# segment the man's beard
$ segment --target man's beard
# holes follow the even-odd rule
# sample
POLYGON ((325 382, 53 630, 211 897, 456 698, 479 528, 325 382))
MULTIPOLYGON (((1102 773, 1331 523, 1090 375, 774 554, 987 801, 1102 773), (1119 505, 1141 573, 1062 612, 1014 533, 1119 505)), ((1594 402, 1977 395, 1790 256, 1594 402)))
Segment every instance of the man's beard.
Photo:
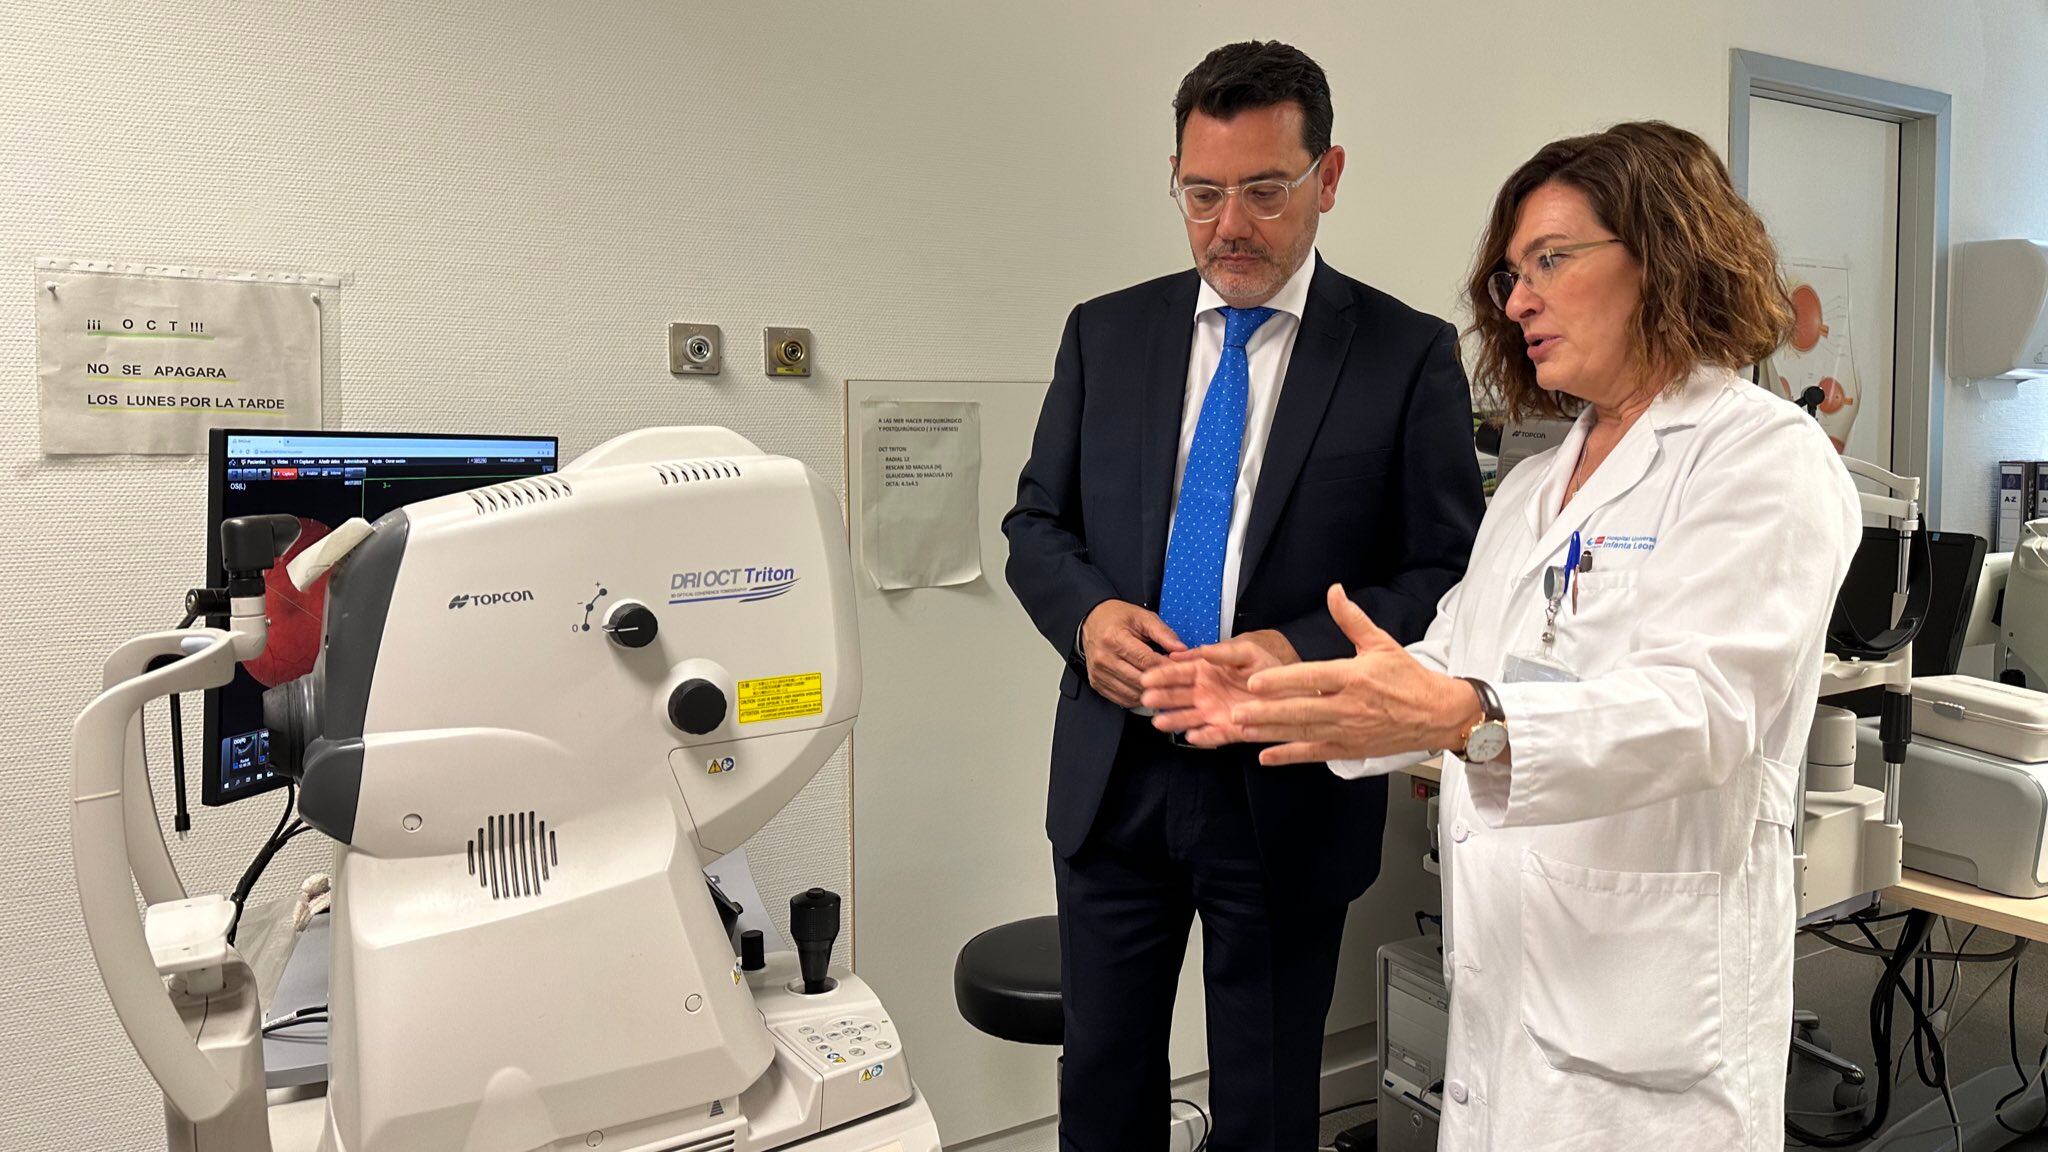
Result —
POLYGON ((1214 243, 1203 253, 1200 266, 1203 277, 1219 294, 1235 298, 1266 297, 1277 291, 1297 269, 1313 239, 1313 233, 1302 237, 1301 250, 1282 257, 1266 246, 1249 241, 1234 241, 1214 243), (1253 256, 1257 262, 1248 266, 1233 267, 1214 263, 1220 256, 1253 256))

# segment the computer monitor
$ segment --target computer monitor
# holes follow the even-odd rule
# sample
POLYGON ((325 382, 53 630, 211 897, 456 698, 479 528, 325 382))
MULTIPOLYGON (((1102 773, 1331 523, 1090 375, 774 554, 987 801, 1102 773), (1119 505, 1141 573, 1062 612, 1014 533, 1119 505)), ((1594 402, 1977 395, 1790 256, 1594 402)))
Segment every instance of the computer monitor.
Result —
POLYGON ((1929 545, 1935 591, 1920 638, 1916 638, 1913 664, 1915 676, 1955 674, 1958 670, 1965 647, 1970 615, 1987 556, 1987 540, 1968 533, 1931 531, 1925 534, 1929 545))
MULTIPOLYGON (((1923 531, 1915 539, 1915 547, 1926 547, 1932 586, 1921 630, 1913 641, 1912 676, 1954 675, 1960 663, 1971 611, 1985 562, 1986 542, 1982 537, 1960 532, 1923 531)), ((1867 527, 1857 559, 1839 595, 1854 622, 1868 634, 1889 627, 1892 593, 1896 582, 1898 539, 1894 531, 1867 527)), ((1860 716, 1877 716, 1884 689, 1871 689, 1827 698, 1827 704, 1850 708, 1860 716)))
MULTIPOLYGON (((559 444, 554 437, 215 429, 210 433, 207 586, 223 583, 217 530, 224 519, 252 514, 287 513, 300 519, 301 534, 287 554, 287 560, 353 516, 373 521, 394 508, 432 497, 556 470, 559 444)), ((281 562, 268 577, 270 633, 264 655, 237 668, 232 683, 207 693, 203 727, 204 763, 201 800, 216 807, 282 786, 287 781, 268 766, 268 732, 262 721, 262 692, 310 671, 319 652, 326 586, 324 578, 304 593, 292 587, 281 562)))
MULTIPOLYGON (((1969 614, 1984 563, 1987 542, 1981 537, 1959 532, 1923 531, 1915 537, 1915 548, 1926 548, 1932 585, 1921 630, 1914 640, 1912 671, 1915 676, 1954 674, 1960 661, 1969 614)), ((1892 596, 1897 574, 1898 538, 1894 531, 1867 527, 1857 558, 1837 598, 1860 629, 1869 635, 1889 627, 1892 596)))

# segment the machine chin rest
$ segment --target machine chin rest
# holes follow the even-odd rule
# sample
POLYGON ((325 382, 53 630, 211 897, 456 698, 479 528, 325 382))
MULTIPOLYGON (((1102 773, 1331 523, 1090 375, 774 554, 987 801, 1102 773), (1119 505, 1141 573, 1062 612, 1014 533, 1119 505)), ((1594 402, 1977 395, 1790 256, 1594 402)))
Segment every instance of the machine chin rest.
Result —
POLYGON ((1063 1007, 1060 978, 1061 952, 1057 916, 1044 916, 1004 924, 978 934, 961 949, 955 965, 954 985, 958 1009, 965 1020, 988 1035, 1016 1042, 1056 1046, 1063 1043, 1063 1007))

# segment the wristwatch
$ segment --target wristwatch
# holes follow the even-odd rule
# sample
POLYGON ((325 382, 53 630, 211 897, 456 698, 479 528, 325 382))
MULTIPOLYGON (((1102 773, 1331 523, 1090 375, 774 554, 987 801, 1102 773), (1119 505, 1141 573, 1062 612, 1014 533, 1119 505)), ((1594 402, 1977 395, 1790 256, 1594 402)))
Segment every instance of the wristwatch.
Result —
POLYGON ((1482 708, 1483 720, 1467 732, 1461 759, 1469 763, 1489 763, 1499 758, 1508 750, 1508 728, 1505 714, 1498 697, 1491 685, 1484 681, 1473 677, 1459 677, 1474 688, 1482 708))

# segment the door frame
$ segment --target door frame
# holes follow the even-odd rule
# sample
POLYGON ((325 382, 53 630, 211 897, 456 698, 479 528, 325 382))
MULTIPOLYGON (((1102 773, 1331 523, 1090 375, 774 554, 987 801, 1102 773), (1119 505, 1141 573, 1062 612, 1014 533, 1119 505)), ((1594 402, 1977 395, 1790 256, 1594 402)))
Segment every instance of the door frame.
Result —
POLYGON ((1952 99, 1950 94, 1735 48, 1731 53, 1730 111, 1727 161, 1735 188, 1746 197, 1750 151, 1750 99, 1762 97, 1893 123, 1899 126, 1899 171, 1892 424, 1892 470, 1921 477, 1923 519, 1929 526, 1939 526, 1947 381, 1945 355, 1948 318, 1950 142, 1952 99))

